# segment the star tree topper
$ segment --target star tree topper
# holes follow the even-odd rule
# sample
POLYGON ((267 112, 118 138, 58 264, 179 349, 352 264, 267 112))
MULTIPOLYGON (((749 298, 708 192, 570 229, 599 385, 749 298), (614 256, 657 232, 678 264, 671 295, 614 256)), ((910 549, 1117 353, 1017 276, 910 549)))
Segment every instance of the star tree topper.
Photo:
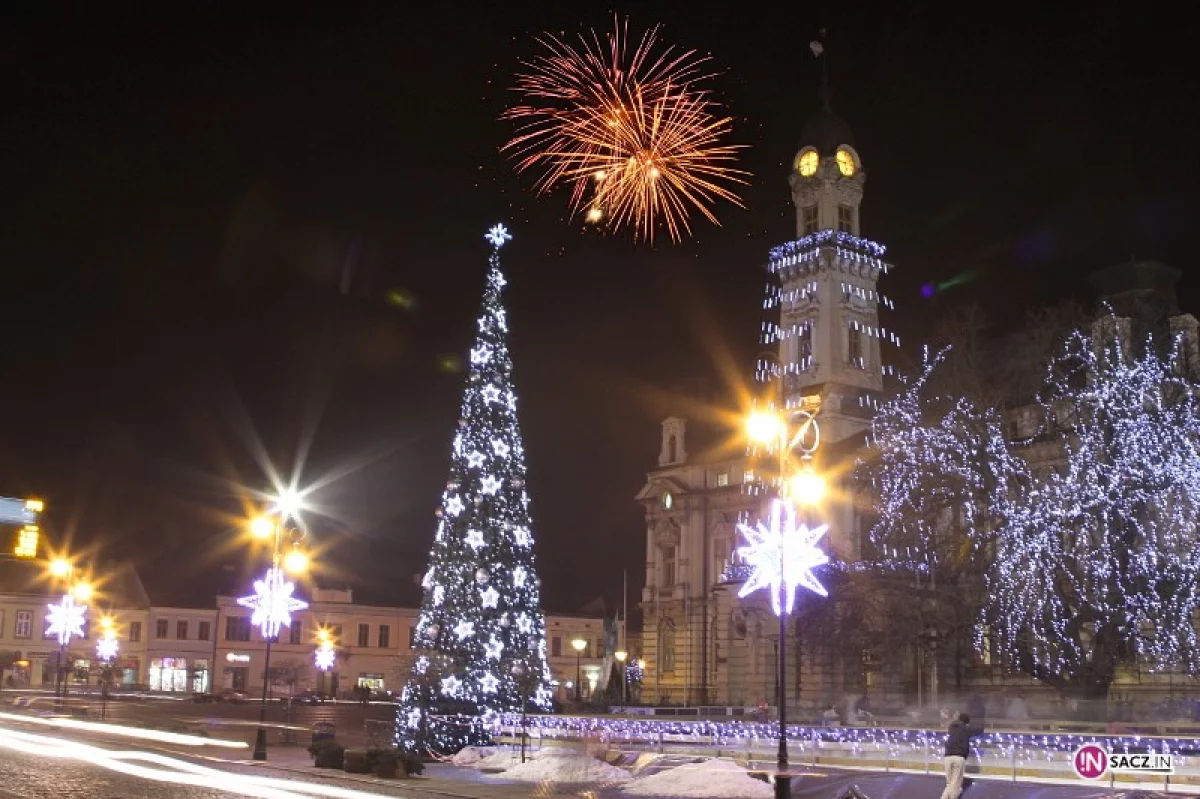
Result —
POLYGON ((828 524, 811 529, 802 524, 797 526, 795 508, 790 502, 776 499, 771 502, 768 527, 764 527, 761 519, 754 527, 744 524, 737 525, 749 545, 738 548, 738 554, 752 569, 751 575, 739 592, 739 597, 744 597, 760 588, 770 587, 773 610, 777 614, 793 612, 796 589, 802 587, 822 596, 828 596, 826 589, 820 584, 812 570, 829 562, 828 557, 815 543, 828 531, 828 524))
POLYGON ((282 626, 290 626, 291 613, 308 608, 307 603, 292 596, 295 584, 286 580, 281 569, 276 566, 269 569, 264 579, 254 581, 254 595, 237 599, 238 604, 254 610, 250 623, 260 627, 261 634, 266 638, 276 638, 282 626))
POLYGON ((48 605, 49 612, 46 619, 49 623, 46 633, 47 636, 56 636, 61 646, 67 645, 73 636, 84 637, 82 628, 87 606, 76 604, 73 597, 69 594, 64 594, 59 604, 52 604, 48 605))

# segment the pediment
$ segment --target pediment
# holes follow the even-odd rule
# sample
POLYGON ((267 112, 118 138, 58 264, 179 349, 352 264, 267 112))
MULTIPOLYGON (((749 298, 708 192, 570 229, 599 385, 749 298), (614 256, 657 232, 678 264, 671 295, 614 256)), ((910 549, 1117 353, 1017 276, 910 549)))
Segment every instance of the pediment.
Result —
POLYGON ((656 476, 651 478, 635 497, 636 500, 641 501, 656 499, 666 493, 677 495, 688 493, 688 487, 681 482, 673 478, 661 476, 656 476))

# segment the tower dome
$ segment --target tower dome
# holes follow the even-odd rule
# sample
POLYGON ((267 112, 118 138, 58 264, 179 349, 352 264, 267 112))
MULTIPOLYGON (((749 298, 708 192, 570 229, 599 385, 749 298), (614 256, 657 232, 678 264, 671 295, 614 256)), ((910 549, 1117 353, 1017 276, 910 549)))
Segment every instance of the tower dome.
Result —
POLYGON ((801 133, 800 148, 814 147, 821 156, 833 156, 840 145, 854 146, 854 137, 848 124, 832 110, 830 102, 831 90, 823 86, 820 91, 821 107, 805 124, 801 133))

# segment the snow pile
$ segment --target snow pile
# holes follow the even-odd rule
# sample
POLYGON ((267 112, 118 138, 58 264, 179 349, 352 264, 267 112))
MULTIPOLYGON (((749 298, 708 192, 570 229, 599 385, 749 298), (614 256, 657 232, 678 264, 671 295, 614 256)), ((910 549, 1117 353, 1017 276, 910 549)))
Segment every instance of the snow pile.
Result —
POLYGON ((497 753, 497 750, 493 747, 486 747, 466 746, 451 758, 451 764, 458 766, 476 766, 481 761, 497 753))
POLYGON ((632 777, 623 770, 578 751, 551 747, 539 751, 534 759, 510 767, 498 776, 506 778, 532 782, 550 782, 576 784, 604 783, 609 784, 628 782, 632 777))
POLYGON ((682 765, 637 779, 623 789, 625 793, 633 795, 683 797, 699 799, 771 799, 774 795, 774 788, 769 784, 749 776, 743 768, 729 761, 713 759, 699 763, 682 765))

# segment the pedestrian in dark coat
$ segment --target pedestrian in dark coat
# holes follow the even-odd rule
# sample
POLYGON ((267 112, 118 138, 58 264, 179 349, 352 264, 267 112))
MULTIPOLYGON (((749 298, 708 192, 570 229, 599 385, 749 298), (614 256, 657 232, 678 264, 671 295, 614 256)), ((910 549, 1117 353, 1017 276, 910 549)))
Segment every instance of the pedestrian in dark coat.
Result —
POLYGON ((945 749, 945 766, 946 784, 941 799, 958 799, 962 791, 966 758, 970 757, 971 737, 983 734, 982 725, 972 725, 970 716, 966 713, 961 713, 949 726, 945 749))

